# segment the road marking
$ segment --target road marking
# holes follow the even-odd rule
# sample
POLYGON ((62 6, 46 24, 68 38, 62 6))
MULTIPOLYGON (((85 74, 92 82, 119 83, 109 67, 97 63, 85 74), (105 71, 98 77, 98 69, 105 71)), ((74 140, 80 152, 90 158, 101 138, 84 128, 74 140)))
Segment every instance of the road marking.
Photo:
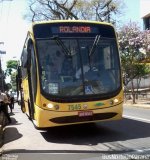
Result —
POLYGON ((125 118, 132 119, 140 121, 142 121, 150 123, 150 120, 148 119, 141 118, 132 116, 124 115, 122 116, 125 118))

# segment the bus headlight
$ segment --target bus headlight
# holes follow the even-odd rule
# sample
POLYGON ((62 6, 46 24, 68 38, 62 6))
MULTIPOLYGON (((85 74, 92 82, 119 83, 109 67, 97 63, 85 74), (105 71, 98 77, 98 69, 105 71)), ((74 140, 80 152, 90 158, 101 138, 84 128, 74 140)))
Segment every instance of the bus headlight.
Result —
POLYGON ((51 109, 59 110, 59 105, 57 104, 55 105, 51 103, 47 104, 47 106, 50 110, 51 109))
POLYGON ((118 99, 114 99, 114 103, 118 103, 120 101, 118 99))
POLYGON ((48 106, 47 107, 50 109, 54 108, 54 105, 50 103, 46 105, 48 106))

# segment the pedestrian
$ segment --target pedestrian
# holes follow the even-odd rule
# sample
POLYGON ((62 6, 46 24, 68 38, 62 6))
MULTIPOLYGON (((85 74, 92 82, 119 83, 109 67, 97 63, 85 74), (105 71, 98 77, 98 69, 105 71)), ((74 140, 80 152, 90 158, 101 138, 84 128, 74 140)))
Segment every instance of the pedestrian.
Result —
POLYGON ((5 92, 6 95, 8 99, 8 103, 5 105, 9 106, 11 113, 12 113, 13 106, 12 105, 11 100, 11 96, 7 93, 9 92, 5 92))
POLYGON ((8 112, 7 106, 8 102, 8 98, 6 94, 4 92, 3 94, 1 90, 0 90, 0 112, 3 112, 4 114, 7 118, 9 123, 11 123, 11 119, 8 112))
POLYGON ((12 96, 10 96, 10 103, 13 110, 14 108, 14 97, 12 96))

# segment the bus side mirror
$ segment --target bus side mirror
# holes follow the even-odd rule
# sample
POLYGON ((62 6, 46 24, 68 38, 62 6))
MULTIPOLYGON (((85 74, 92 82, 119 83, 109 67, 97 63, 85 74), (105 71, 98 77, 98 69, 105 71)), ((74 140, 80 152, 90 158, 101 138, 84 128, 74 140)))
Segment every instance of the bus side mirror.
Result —
POLYGON ((27 48, 24 48, 23 53, 23 57, 22 66, 25 68, 30 68, 31 64, 31 51, 32 41, 30 38, 28 41, 27 48))
POLYGON ((22 80, 21 67, 22 66, 18 66, 17 70, 16 81, 17 97, 18 98, 21 87, 22 80))
POLYGON ((23 50, 23 57, 22 66, 23 68, 27 68, 27 53, 28 55, 27 50, 25 47, 23 50))
POLYGON ((17 83, 16 81, 18 89, 22 88, 21 87, 22 76, 21 71, 21 66, 18 66, 17 73, 19 74, 16 75, 16 79, 17 83))
POLYGON ((22 78, 21 77, 21 66, 18 66, 17 71, 18 75, 18 79, 22 78))
POLYGON ((27 64, 26 62, 27 66, 27 68, 28 70, 31 66, 31 48, 33 44, 31 39, 28 40, 27 51, 27 64))

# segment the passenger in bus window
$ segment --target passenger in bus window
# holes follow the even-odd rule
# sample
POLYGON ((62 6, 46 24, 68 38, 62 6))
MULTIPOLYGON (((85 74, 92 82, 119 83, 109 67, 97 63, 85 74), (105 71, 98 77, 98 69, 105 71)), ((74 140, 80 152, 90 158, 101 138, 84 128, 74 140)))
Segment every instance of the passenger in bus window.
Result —
MULTIPOLYGON (((98 71, 97 67, 92 64, 88 63, 85 63, 83 66, 83 71, 85 78, 88 78, 90 80, 94 75, 95 77, 95 72, 98 71)), ((81 67, 78 71, 77 69, 76 76, 76 77, 78 80, 81 76, 81 67)))
POLYGON ((46 67, 46 78, 48 82, 55 81, 59 79, 59 75, 57 65, 53 62, 49 63, 46 67))
MULTIPOLYGON (((90 79, 94 76, 96 71, 98 71, 97 66, 96 67, 94 60, 93 62, 93 58, 90 58, 90 60, 84 60, 83 63, 83 72, 86 77, 84 78, 88 77, 85 75, 89 75, 89 79, 90 79)), ((81 68, 79 68, 76 73, 76 75, 75 75, 78 80, 81 76, 81 68)))
MULTIPOLYGON (((88 63, 85 63, 83 66, 83 72, 85 73, 89 71, 90 69, 90 67, 88 63)), ((75 76, 78 80, 79 79, 81 78, 81 68, 79 68, 76 73, 75 76)))
POLYGON ((64 60, 64 56, 65 56, 63 52, 58 50, 52 54, 52 61, 56 68, 57 68, 58 72, 59 75, 61 72, 62 64, 64 60))
POLYGON ((49 82, 52 81, 57 81, 59 80, 59 76, 61 73, 62 62, 64 59, 63 53, 61 53, 58 49, 56 52, 52 52, 47 55, 46 60, 46 68, 45 66, 46 70, 46 78, 49 82))
MULTIPOLYGON (((81 76, 81 67, 76 73, 76 77, 78 80, 81 76)), ((88 66, 83 66, 83 72, 85 73, 89 71, 90 67, 88 66)))
POLYGON ((62 64, 61 73, 62 75, 67 76, 73 76, 74 72, 72 61, 72 59, 73 58, 69 57, 66 56, 62 64))

